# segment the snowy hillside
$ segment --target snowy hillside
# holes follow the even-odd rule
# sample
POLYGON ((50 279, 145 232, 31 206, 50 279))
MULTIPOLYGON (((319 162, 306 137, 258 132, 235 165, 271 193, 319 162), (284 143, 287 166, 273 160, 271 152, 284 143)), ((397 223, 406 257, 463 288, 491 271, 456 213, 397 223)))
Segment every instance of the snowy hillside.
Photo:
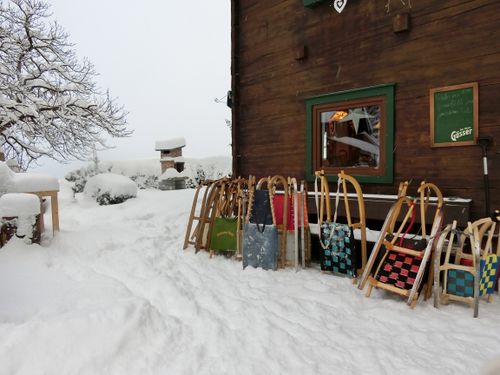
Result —
POLYGON ((209 258, 205 252, 195 254, 193 249, 181 250, 194 189, 176 191, 140 190, 136 198, 115 206, 100 206, 92 199, 78 193, 74 202, 68 183, 63 183, 60 199, 60 233, 52 240, 48 234, 42 246, 25 244, 19 240, 11 240, 0 252, 0 375, 25 374, 258 374, 478 374, 485 364, 500 356, 500 302, 497 295, 492 305, 482 301, 478 319, 472 319, 472 309, 462 304, 452 304, 435 309, 430 302, 420 302, 413 311, 400 299, 378 290, 368 300, 349 280, 323 273, 313 268, 295 272, 290 269, 275 272, 249 268, 243 271, 241 263, 222 257, 209 258))

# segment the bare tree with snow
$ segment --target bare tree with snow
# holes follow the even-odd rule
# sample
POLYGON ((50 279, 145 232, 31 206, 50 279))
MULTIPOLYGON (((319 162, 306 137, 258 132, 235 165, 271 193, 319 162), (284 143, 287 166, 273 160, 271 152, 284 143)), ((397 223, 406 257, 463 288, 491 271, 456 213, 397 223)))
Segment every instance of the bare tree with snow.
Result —
POLYGON ((39 0, 5 0, 0 2, 0 143, 7 158, 17 159, 19 163, 24 169, 33 161, 43 156, 62 161, 74 158, 84 160, 91 158, 96 147, 107 148, 103 135, 114 137, 123 137, 131 134, 126 127, 126 112, 110 96, 108 92, 103 92, 96 86, 95 79, 97 75, 92 64, 87 60, 79 61, 68 38, 68 34, 55 22, 50 21, 49 5, 39 0))

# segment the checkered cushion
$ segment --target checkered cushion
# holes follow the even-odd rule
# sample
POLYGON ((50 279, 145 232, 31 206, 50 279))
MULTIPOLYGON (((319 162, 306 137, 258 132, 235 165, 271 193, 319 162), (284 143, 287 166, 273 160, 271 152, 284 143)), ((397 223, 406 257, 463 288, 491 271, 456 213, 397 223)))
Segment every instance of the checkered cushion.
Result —
POLYGON ((392 285, 398 288, 408 290, 412 288, 415 282, 415 279, 419 270, 422 259, 423 258, 391 251, 386 258, 377 275, 377 280, 383 283, 392 285))
POLYGON ((448 270, 447 279, 447 288, 446 293, 462 297, 474 297, 474 276, 472 273, 462 270, 458 270, 452 269, 448 270))
POLYGON ((328 223, 323 223, 321 226, 321 241, 325 248, 321 248, 322 252, 321 257, 321 269, 325 271, 331 271, 335 273, 339 273, 344 274, 350 277, 356 277, 356 253, 353 233, 350 227, 346 224, 328 223))
POLYGON ((488 295, 494 293, 495 285, 497 280, 499 267, 499 257, 496 255, 489 255, 486 259, 482 259, 480 265, 480 272, 481 276, 480 287, 480 296, 488 295))

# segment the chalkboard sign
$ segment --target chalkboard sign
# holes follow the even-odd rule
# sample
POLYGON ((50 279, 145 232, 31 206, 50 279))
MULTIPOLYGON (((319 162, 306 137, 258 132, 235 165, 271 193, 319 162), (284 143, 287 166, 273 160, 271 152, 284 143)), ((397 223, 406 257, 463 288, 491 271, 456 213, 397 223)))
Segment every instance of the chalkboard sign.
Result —
POLYGON ((478 134, 478 83, 469 83, 459 85, 430 89, 430 121, 431 147, 443 147, 454 146, 475 145, 478 134))

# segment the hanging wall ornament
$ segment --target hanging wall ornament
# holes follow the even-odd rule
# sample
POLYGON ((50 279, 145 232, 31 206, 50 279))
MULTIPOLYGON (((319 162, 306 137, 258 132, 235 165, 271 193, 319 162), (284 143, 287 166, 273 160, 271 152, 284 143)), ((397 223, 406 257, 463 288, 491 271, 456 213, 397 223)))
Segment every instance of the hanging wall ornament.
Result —
POLYGON ((334 0, 334 9, 339 13, 341 13, 345 7, 347 3, 347 0, 334 0))

